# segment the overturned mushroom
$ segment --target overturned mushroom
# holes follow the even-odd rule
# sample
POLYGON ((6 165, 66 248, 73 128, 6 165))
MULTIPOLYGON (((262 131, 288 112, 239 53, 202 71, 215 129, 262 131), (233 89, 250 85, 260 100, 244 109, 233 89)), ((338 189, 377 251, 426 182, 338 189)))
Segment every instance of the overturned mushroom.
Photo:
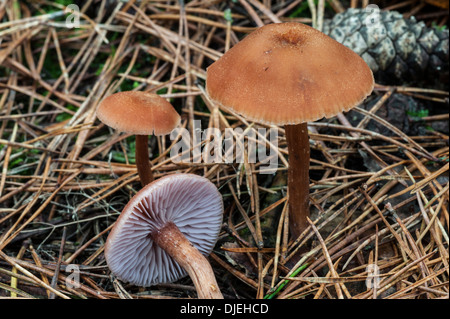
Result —
POLYGON ((309 173, 310 149, 307 122, 336 115, 340 112, 348 110, 362 102, 372 91, 374 84, 372 72, 362 58, 348 48, 317 30, 300 23, 279 23, 262 26, 250 34, 228 51, 207 69, 206 89, 209 97, 225 110, 239 114, 247 119, 264 124, 284 125, 289 155, 288 183, 290 232, 295 239, 307 226, 307 216, 309 216, 309 173))
POLYGON ((167 283, 175 281, 189 274, 196 288, 199 299, 214 299, 223 298, 217 283, 212 269, 206 257, 213 249, 221 227, 223 210, 223 203, 221 195, 215 186, 206 178, 192 174, 173 174, 159 179, 147 185, 136 194, 125 207, 109 235, 105 247, 105 257, 110 270, 120 279, 126 282, 140 286, 149 286, 161 283, 167 283))
POLYGON ((170 134, 171 131, 179 125, 181 118, 170 103, 163 98, 156 94, 136 91, 125 91, 116 93, 109 96, 102 100, 97 110, 97 115, 100 120, 107 125, 119 131, 134 134, 136 139, 136 147, 135 152, 136 164, 142 187, 155 180, 151 168, 151 163, 149 159, 148 142, 148 136, 153 135, 160 136, 170 134))

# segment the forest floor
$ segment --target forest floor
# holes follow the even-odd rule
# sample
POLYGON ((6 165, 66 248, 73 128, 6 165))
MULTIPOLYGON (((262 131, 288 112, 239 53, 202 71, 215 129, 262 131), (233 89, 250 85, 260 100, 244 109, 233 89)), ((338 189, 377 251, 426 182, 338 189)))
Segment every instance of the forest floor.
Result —
MULTIPOLYGON (((328 19, 350 7, 364 7, 368 2, 334 0, 323 2, 300 0, 246 0, 142 1, 31 1, 1 0, 0 10, 0 296, 6 298, 148 298, 196 298, 196 291, 189 276, 174 283, 143 288, 127 284, 111 275, 103 254, 105 241, 119 214, 128 201, 141 188, 134 160, 134 137, 108 128, 96 118, 96 109, 101 99, 118 91, 137 90, 157 93, 169 100, 182 117, 181 126, 191 131, 193 120, 200 120, 203 128, 269 127, 253 123, 218 109, 204 93, 206 68, 257 26, 274 22, 294 21, 312 25, 314 17, 328 19), (63 10, 73 2, 82 11, 70 20, 81 24, 76 29, 67 24, 68 14, 63 10), (74 265, 80 272, 80 287, 68 285, 74 265)), ((224 297, 228 299, 293 299, 300 298, 389 299, 448 298, 449 268, 449 199, 448 88, 406 84, 389 85, 377 83, 371 95, 360 107, 339 116, 310 123, 311 159, 311 225, 299 238, 290 238, 287 220, 287 150, 284 130, 280 126, 278 144, 279 166, 275 174, 259 174, 259 163, 172 163, 169 150, 173 142, 167 137, 152 137, 149 142, 155 177, 176 173, 192 173, 206 177, 217 186, 223 196, 225 211, 220 237, 209 259, 224 297), (410 103, 418 106, 419 112, 402 112, 403 119, 384 117, 386 108, 410 103), (408 130, 395 126, 395 120, 408 124, 408 130)), ((428 1, 408 1, 370 1, 388 10, 397 10, 407 17, 413 15, 430 27, 446 28, 449 11, 428 1)))

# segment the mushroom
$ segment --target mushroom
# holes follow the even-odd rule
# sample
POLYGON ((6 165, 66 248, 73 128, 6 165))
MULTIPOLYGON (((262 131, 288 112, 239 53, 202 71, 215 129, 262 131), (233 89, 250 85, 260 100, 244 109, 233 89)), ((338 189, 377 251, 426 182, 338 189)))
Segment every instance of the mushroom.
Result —
POLYGON ((317 30, 301 23, 277 23, 263 26, 255 30, 229 50, 219 59, 207 68, 206 90, 211 99, 226 111, 238 114, 249 120, 269 125, 284 125, 289 157, 288 180, 289 212, 290 232, 296 239, 308 225, 307 220, 309 213, 309 174, 310 150, 307 123, 325 117, 331 117, 341 112, 346 111, 359 104, 372 92, 374 85, 372 72, 362 58, 348 48, 317 30))
POLYGON ((215 246, 222 223, 223 203, 221 195, 214 184, 204 177, 192 174, 172 174, 158 179, 142 188, 129 202, 123 210, 112 229, 106 241, 104 254, 109 268, 113 274, 123 281, 136 285, 145 287, 161 283, 169 283, 177 280, 189 274, 196 288, 199 299, 219 299, 223 298, 217 283, 211 266, 206 258, 215 246))
POLYGON ((170 103, 163 98, 156 94, 136 91, 125 91, 116 93, 109 96, 102 100, 97 110, 97 117, 105 124, 119 131, 134 134, 136 139, 135 158, 138 172, 142 187, 155 180, 151 169, 152 165, 149 159, 148 142, 148 136, 153 135, 160 136, 168 134, 179 125, 181 118, 170 103))

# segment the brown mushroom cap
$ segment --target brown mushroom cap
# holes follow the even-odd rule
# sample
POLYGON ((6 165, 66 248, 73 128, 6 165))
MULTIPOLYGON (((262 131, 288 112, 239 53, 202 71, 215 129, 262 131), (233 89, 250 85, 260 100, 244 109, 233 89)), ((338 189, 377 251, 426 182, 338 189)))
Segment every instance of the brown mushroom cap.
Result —
POLYGON ((363 101, 373 91, 374 81, 372 72, 362 58, 348 48, 317 30, 301 23, 280 23, 266 25, 254 31, 233 47, 207 69, 206 89, 210 97, 225 109, 239 114, 252 121, 276 125, 297 124, 335 115, 340 112, 348 110, 363 101))
POLYGON ((179 125, 181 118, 170 103, 163 98, 156 94, 136 91, 125 91, 116 93, 109 96, 102 100, 97 110, 97 115, 100 120, 107 125, 117 130, 138 135, 165 135, 170 133, 173 129, 179 125))

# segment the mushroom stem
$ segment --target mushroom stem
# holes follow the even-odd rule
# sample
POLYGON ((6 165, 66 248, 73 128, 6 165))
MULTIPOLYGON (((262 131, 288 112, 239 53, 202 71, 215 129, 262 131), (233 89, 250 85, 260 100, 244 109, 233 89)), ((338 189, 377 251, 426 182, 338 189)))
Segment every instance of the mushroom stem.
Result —
POLYGON ((305 230, 308 225, 307 219, 310 215, 309 208, 309 176, 310 154, 309 137, 308 133, 307 122, 295 125, 285 125, 285 132, 288 148, 289 159, 288 178, 289 213, 289 226, 291 235, 296 238, 305 230))
POLYGON ((163 228, 156 232, 152 233, 152 238, 156 244, 166 251, 178 264, 186 270, 193 282, 197 292, 199 299, 223 299, 211 266, 208 261, 192 244, 183 234, 174 223, 168 222, 163 228))
POLYGON ((136 142, 135 149, 135 159, 138 172, 142 186, 144 186, 148 184, 154 180, 154 177, 151 168, 152 165, 149 159, 148 142, 148 135, 135 135, 136 142))

